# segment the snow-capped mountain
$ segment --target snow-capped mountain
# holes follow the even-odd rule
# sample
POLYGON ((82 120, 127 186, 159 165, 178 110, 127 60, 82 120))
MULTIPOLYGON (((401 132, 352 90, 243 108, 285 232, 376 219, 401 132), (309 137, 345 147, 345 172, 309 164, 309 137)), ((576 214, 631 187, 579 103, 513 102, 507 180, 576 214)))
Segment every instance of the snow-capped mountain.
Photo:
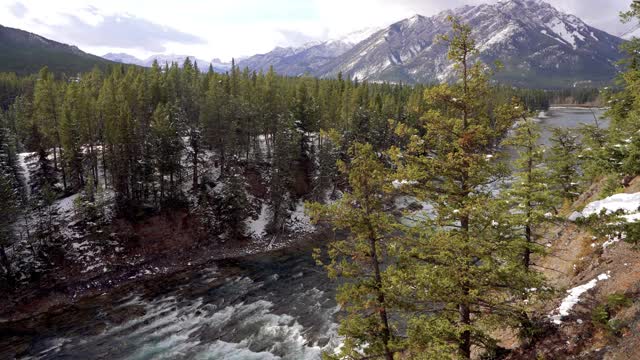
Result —
POLYGON ((439 34, 450 32, 451 26, 446 18, 453 16, 470 25, 482 60, 489 65, 499 59, 506 67, 496 75, 498 79, 518 85, 535 86, 562 86, 573 85, 579 82, 600 82, 612 80, 617 72, 616 62, 620 59, 619 46, 624 40, 589 26, 575 16, 563 13, 541 0, 509 0, 496 3, 462 7, 454 10, 449 10, 432 17, 415 16, 396 23, 376 33, 326 64, 315 75, 327 77, 334 76, 341 72, 355 78, 377 81, 432 82, 448 80, 452 74, 453 68, 447 58, 447 45, 436 40, 439 34))
POLYGON ((497 3, 463 7, 446 11, 431 17, 417 15, 393 24, 383 29, 369 29, 358 34, 324 42, 314 43, 298 48, 277 48, 267 54, 257 55, 240 62, 240 66, 258 70, 266 70, 272 65, 277 72, 292 76, 298 76, 306 73, 321 77, 335 77, 340 71, 346 76, 362 80, 422 83, 445 81, 451 77, 453 68, 447 58, 447 44, 437 42, 438 35, 450 32, 451 26, 447 18, 451 15, 470 25, 479 50, 481 60, 490 65, 499 59, 505 67, 496 76, 499 80, 516 85, 547 87, 561 87, 592 83, 610 82, 619 70, 615 64, 620 59, 619 46, 624 40, 592 27, 573 15, 563 13, 541 0, 505 0, 497 3))
POLYGON ((239 67, 247 67, 251 69, 267 71, 271 65, 277 73, 295 76, 307 74, 314 74, 330 61, 346 52, 358 43, 367 38, 379 29, 377 28, 366 28, 331 40, 310 42, 300 47, 278 47, 271 51, 265 54, 260 54, 249 57, 238 62, 239 67))
POLYGON ((197 62, 198 66, 201 71, 206 71, 211 63, 215 72, 224 72, 231 68, 231 63, 225 63, 218 59, 217 58, 210 61, 199 59, 193 56, 186 55, 162 54, 153 55, 145 59, 140 59, 134 56, 124 53, 109 53, 102 56, 104 59, 127 64, 132 64, 150 68, 155 59, 162 66, 176 62, 181 66, 187 57, 193 62, 197 62))
POLYGON ((143 60, 137 58, 137 57, 124 53, 108 53, 104 55, 103 54, 102 58, 112 61, 125 64, 132 64, 136 65, 145 66, 143 60))

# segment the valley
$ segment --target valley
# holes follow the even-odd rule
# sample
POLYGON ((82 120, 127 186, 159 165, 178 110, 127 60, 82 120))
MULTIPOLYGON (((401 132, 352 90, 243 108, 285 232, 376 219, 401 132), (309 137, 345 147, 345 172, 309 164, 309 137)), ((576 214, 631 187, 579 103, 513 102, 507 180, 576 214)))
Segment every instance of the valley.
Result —
POLYGON ((111 3, 100 1, 56 6, 19 1, 0 6, 0 61, 0 359, 441 360, 635 360, 640 354, 640 79, 640 1, 583 7, 561 0, 460 1, 454 9, 441 2, 355 0, 334 11, 332 2, 183 4, 111 3), (605 16, 619 17, 620 26, 605 16))

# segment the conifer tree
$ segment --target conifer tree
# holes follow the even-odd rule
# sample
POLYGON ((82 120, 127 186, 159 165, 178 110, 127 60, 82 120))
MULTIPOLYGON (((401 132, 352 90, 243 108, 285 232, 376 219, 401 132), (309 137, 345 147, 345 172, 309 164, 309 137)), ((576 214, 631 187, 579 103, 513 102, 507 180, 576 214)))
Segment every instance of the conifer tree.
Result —
POLYGON ((570 129, 560 128, 553 128, 550 140, 552 144, 549 152, 547 161, 550 168, 550 176, 553 181, 555 189, 560 197, 567 200, 573 200, 579 195, 580 167, 580 158, 579 160, 580 144, 577 135, 573 133, 570 129))
POLYGON ((410 304, 418 308, 418 315, 410 319, 408 332, 411 357, 428 359, 470 358, 473 345, 491 352, 497 342, 490 334, 492 328, 509 324, 517 326, 524 310, 520 301, 527 288, 536 286, 539 278, 522 267, 522 242, 513 241, 508 212, 503 202, 495 198, 492 188, 508 175, 507 167, 496 159, 495 147, 522 112, 520 104, 512 103, 497 106, 491 103, 492 93, 487 67, 476 60, 477 52, 470 27, 452 19, 454 35, 443 38, 449 45, 449 59, 454 63, 458 81, 453 84, 442 84, 425 90, 425 98, 432 108, 423 115, 423 127, 415 130, 400 125, 398 132, 411 137, 407 150, 394 149, 390 152, 399 168, 395 185, 401 190, 412 193, 420 200, 433 204, 435 214, 418 225, 406 229, 406 244, 396 254, 407 269, 397 274, 398 282, 410 304))
POLYGON ((11 263, 6 252, 6 247, 12 244, 14 240, 14 224, 17 219, 20 212, 20 195, 22 192, 21 180, 15 159, 15 150, 14 150, 9 129, 5 127, 4 121, 0 115, 0 205, 0 246, 0 268, 4 277, 9 285, 12 286, 15 280, 11 263))
MULTIPOLYGON (((315 221, 329 221, 335 229, 346 230, 350 233, 345 240, 337 240, 329 244, 329 262, 324 264, 331 278, 341 278, 345 280, 338 288, 337 301, 346 314, 341 321, 339 332, 345 339, 337 358, 380 358, 392 360, 401 347, 401 341, 391 315, 392 310, 393 282, 388 278, 389 248, 394 245, 391 236, 394 221, 392 215, 385 211, 384 205, 389 196, 389 173, 377 157, 371 145, 355 143, 350 152, 351 160, 349 164, 342 162, 339 166, 342 172, 348 177, 349 191, 336 203, 328 205, 310 204, 309 211, 315 221)), ((322 263, 319 256, 315 257, 322 263)))
POLYGON ((515 162, 515 174, 511 186, 506 192, 506 199, 512 207, 513 220, 515 228, 523 231, 519 237, 524 239, 522 254, 522 266, 528 271, 532 265, 531 254, 540 253, 544 250, 536 240, 541 236, 543 224, 549 221, 554 211, 554 200, 549 183, 550 178, 544 163, 544 148, 538 143, 541 131, 539 125, 535 123, 533 119, 524 114, 522 120, 518 123, 513 135, 503 143, 512 147, 518 152, 518 158, 515 162))
POLYGON ((84 173, 83 168, 82 141, 80 131, 80 126, 81 120, 87 120, 80 118, 81 110, 81 106, 80 97, 77 84, 71 83, 67 88, 61 112, 60 135, 63 152, 63 165, 67 170, 66 172, 69 176, 72 183, 72 188, 76 190, 81 189, 84 185, 84 173))
POLYGON ((154 150, 154 158, 159 176, 160 180, 160 192, 162 200, 168 195, 169 199, 174 199, 176 194, 177 188, 176 180, 181 167, 181 158, 183 147, 181 136, 181 122, 179 109, 168 105, 160 104, 154 113, 152 126, 151 126, 155 145, 154 150), (169 183, 168 190, 166 185, 167 177, 169 178, 169 183))
MULTIPOLYGON (((32 128, 31 141, 36 147, 40 157, 39 162, 41 168, 40 175, 48 177, 42 181, 49 183, 55 183, 54 174, 46 169, 49 150, 52 148, 54 164, 54 170, 58 171, 58 151, 60 143, 59 130, 59 96, 53 76, 45 66, 40 72, 34 91, 34 105, 32 128)), ((63 171, 63 181, 66 180, 63 171)))

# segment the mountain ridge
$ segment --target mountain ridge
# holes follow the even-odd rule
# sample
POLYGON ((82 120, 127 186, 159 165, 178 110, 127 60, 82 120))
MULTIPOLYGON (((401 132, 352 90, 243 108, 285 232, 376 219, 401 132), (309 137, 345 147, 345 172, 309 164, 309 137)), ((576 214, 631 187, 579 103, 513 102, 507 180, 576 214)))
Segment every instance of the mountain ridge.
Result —
POLYGON ((471 25, 480 53, 480 59, 489 65, 500 59, 506 67, 496 75, 500 81, 520 86, 557 87, 578 86, 582 84, 598 85, 611 82, 618 72, 617 62, 621 57, 618 48, 625 40, 588 25, 574 15, 563 13, 543 0, 509 0, 491 4, 469 5, 443 11, 430 17, 417 14, 392 24, 374 33, 369 37, 334 56, 323 49, 324 58, 318 60, 308 56, 304 51, 285 51, 278 49, 266 54, 258 55, 260 62, 243 61, 238 64, 257 70, 263 70, 272 64, 277 72, 292 76, 307 74, 319 77, 335 77, 339 72, 353 79, 413 83, 432 83, 445 81, 451 78, 452 67, 447 58, 447 46, 435 42, 437 36, 448 32, 452 29, 447 17, 455 16, 463 23, 471 25))
POLYGON ((20 75, 36 74, 42 67, 47 66, 53 73, 65 73, 70 76, 78 73, 91 71, 96 66, 104 68, 115 63, 97 56, 81 51, 77 46, 61 43, 27 31, 0 25, 0 72, 13 72, 20 75))

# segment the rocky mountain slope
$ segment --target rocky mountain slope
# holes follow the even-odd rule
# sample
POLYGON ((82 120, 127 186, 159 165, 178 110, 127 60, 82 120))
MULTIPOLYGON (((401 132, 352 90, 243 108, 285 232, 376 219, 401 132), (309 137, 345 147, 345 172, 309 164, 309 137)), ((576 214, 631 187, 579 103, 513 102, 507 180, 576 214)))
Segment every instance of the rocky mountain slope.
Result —
POLYGON ((332 60, 343 54, 380 29, 374 28, 368 28, 360 31, 354 32, 338 38, 326 41, 312 42, 299 47, 278 47, 268 53, 255 55, 240 61, 239 66, 257 70, 267 71, 272 66, 277 73, 293 76, 298 76, 306 74, 316 75, 320 69, 326 65, 332 60))
POLYGON ((440 82, 450 78, 453 69, 447 58, 447 45, 437 41, 438 35, 448 33, 452 29, 447 17, 454 16, 473 27, 473 35, 480 51, 480 58, 489 65, 500 59, 505 68, 496 77, 502 81, 517 85, 548 87, 560 87, 596 84, 612 81, 618 71, 616 63, 620 58, 618 47, 624 40, 588 25, 575 16, 563 13, 541 0, 508 0, 492 4, 468 6, 442 12, 432 17, 416 16, 400 21, 376 32, 354 45, 343 44, 339 46, 332 42, 316 44, 298 49, 288 48, 278 48, 269 53, 252 57, 239 64, 255 69, 264 69, 271 65, 280 73, 295 76, 305 73, 322 77, 333 77, 340 73, 363 80, 420 83, 440 82))
POLYGON ((29 32, 0 25, 0 72, 14 72, 21 75, 36 73, 46 65, 52 71, 56 73, 65 73, 69 75, 75 75, 76 73, 89 71, 95 66, 105 67, 113 62, 84 52, 76 47, 50 40, 38 35, 29 32))

